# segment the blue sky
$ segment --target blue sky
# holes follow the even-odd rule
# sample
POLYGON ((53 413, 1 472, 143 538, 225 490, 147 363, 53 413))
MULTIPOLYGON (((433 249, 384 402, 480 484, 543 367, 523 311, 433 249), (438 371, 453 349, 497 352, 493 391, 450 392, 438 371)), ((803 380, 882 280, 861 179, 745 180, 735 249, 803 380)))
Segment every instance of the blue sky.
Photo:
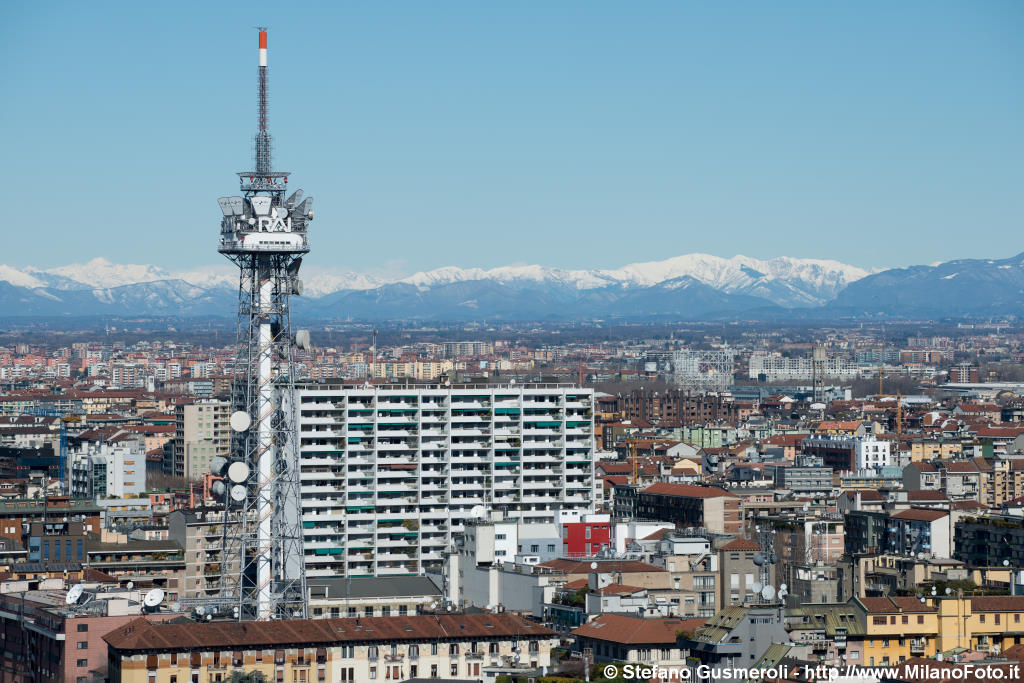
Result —
POLYGON ((4 3, 0 10, 0 182, 6 190, 6 264, 47 267, 102 256, 116 262, 153 263, 177 270, 217 263, 218 197, 237 193, 235 172, 250 167, 255 107, 256 25, 270 26, 270 121, 277 169, 293 172, 292 185, 315 197, 311 265, 367 271, 413 271, 448 265, 489 267, 524 262, 572 268, 610 267, 697 251, 721 255, 822 257, 875 267, 1024 252, 1020 229, 1024 198, 1024 3, 1018 2, 533 2, 336 3, 4 3))

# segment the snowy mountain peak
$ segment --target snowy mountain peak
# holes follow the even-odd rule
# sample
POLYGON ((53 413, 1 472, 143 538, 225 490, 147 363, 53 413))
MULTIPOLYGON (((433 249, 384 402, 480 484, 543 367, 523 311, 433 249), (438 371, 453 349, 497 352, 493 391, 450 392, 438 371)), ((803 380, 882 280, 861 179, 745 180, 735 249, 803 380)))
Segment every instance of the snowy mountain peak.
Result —
MULTIPOLYGON (((849 284, 870 274, 867 270, 832 260, 782 257, 764 260, 739 255, 729 258, 693 253, 658 261, 635 263, 612 269, 574 270, 535 265, 519 264, 488 269, 447 266, 402 277, 378 277, 370 274, 308 267, 303 271, 307 298, 318 298, 337 292, 372 290, 392 284, 410 285, 422 292, 450 284, 489 281, 514 289, 550 287, 581 292, 606 288, 628 290, 673 283, 676 288, 681 278, 686 278, 724 293, 755 296, 786 307, 819 305, 831 299, 849 284)), ((32 290, 100 290, 151 283, 181 281, 203 290, 237 287, 237 272, 227 263, 178 272, 147 264, 115 264, 104 258, 95 258, 87 262, 46 269, 0 265, 0 281, 32 290)))

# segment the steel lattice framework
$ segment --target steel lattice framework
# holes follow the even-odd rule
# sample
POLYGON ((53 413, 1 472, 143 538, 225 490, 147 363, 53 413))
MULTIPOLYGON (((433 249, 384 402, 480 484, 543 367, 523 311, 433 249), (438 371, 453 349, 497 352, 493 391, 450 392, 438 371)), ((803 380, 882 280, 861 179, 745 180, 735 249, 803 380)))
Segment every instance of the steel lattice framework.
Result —
POLYGON ((307 342, 291 333, 290 296, 301 293, 301 283, 297 277, 303 254, 309 252, 307 226, 312 219, 311 199, 301 200, 301 189, 286 199, 287 173, 272 171, 267 115, 266 31, 260 30, 258 131, 255 140, 255 170, 239 173, 242 197, 221 198, 222 222, 220 251, 239 268, 237 347, 232 393, 233 411, 228 487, 223 487, 225 511, 223 538, 224 566, 237 566, 237 571, 222 571, 219 608, 230 606, 241 620, 306 617, 306 593, 301 514, 298 419, 294 378, 294 349, 307 342))
POLYGON ((731 349, 708 350, 699 350, 686 349, 673 352, 673 363, 674 381, 682 390, 697 394, 725 390, 733 380, 734 359, 735 353, 731 349))

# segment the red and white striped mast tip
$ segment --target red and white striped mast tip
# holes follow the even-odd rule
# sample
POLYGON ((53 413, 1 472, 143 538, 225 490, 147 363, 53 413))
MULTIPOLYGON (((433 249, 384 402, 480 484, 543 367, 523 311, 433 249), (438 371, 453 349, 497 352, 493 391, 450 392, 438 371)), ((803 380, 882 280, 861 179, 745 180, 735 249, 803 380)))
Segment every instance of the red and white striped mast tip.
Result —
POLYGON ((267 67, 267 30, 264 28, 259 28, 259 67, 267 67))

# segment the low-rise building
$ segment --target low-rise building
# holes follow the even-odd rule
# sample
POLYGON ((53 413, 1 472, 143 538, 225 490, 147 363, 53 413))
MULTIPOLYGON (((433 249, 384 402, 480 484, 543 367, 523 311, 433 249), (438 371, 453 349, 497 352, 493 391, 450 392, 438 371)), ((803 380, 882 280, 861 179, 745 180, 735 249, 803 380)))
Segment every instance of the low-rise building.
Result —
POLYGON ((196 670, 221 671, 225 681, 233 672, 263 674, 267 681, 345 682, 434 678, 491 680, 515 667, 546 670, 550 665, 550 652, 556 632, 511 614, 443 614, 422 616, 295 620, 267 622, 230 622, 207 624, 156 624, 140 618, 107 634, 109 678, 120 683, 165 683, 192 681, 196 670))

